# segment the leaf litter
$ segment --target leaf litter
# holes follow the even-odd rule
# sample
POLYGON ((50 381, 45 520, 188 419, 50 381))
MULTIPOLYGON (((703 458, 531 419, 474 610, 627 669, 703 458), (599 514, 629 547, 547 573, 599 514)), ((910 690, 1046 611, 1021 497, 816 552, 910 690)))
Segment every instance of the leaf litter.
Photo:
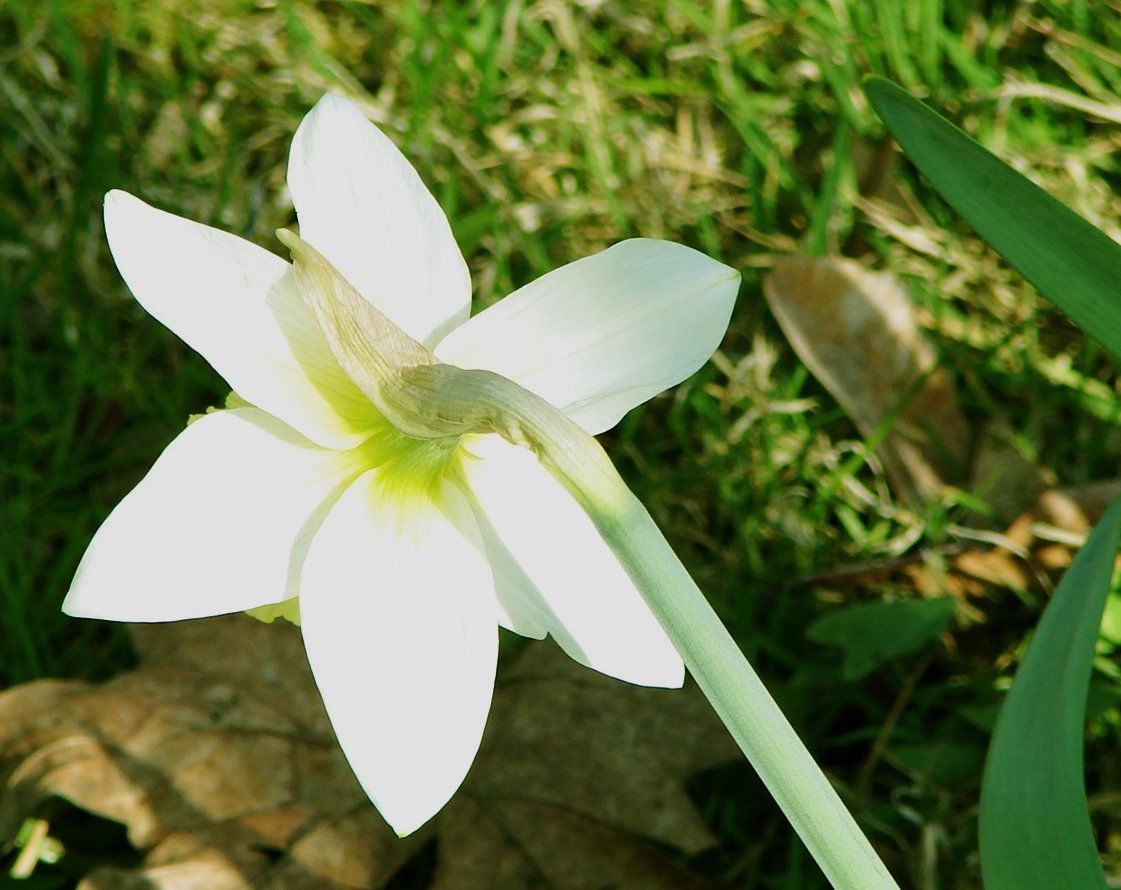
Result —
POLYGON ((893 488, 907 503, 921 503, 939 497, 946 481, 961 477, 971 449, 971 430, 957 402, 953 381, 944 369, 937 366, 935 350, 920 329, 910 299, 893 275, 872 272, 849 260, 788 256, 779 258, 764 283, 764 296, 787 338, 803 362, 844 409, 865 438, 881 439, 877 450, 893 488))
POLYGON ((946 548, 921 548, 893 557, 816 573, 803 579, 820 590, 865 585, 907 591, 905 598, 846 606, 826 614, 807 630, 809 638, 843 649, 846 675, 861 677, 880 663, 922 647, 950 630, 948 604, 953 601, 968 624, 982 619, 979 603, 998 589, 1030 599, 1049 594, 1059 575, 1121 485, 1120 481, 1106 480, 1065 488, 1055 488, 1055 473, 1032 462, 1016 449, 1011 432, 998 420, 972 427, 959 404, 952 377, 938 365, 936 351, 921 326, 914 303, 900 281, 890 273, 874 272, 849 259, 781 256, 763 283, 767 302, 794 351, 848 415, 877 455, 894 494, 916 511, 936 503, 959 483, 986 503, 988 515, 971 514, 964 523, 948 529, 958 542, 946 548), (899 622, 912 607, 930 610, 914 617, 913 638, 885 635, 881 646, 875 633, 875 621, 899 622))
POLYGON ((574 663, 551 643, 529 643, 503 666, 482 750, 463 789, 429 826, 407 839, 398 839, 368 802, 337 746, 305 660, 297 629, 283 624, 266 625, 239 615, 131 628, 141 666, 101 684, 53 680, 35 681, 0 694, 0 852, 30 819, 49 818, 67 805, 124 826, 128 840, 142 858, 137 868, 100 863, 80 879, 79 890, 243 890, 247 888, 381 888, 434 847, 435 856, 423 885, 442 890, 477 888, 700 888, 717 885, 687 870, 686 860, 716 843, 685 791, 684 782, 693 774, 736 758, 736 748, 698 691, 644 689, 613 680, 574 663))

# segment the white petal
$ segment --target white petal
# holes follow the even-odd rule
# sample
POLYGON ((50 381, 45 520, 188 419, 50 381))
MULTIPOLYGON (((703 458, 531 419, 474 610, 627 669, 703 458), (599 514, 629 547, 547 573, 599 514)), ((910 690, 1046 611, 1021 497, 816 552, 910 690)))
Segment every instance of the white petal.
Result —
POLYGON ((413 338, 430 345, 468 317, 470 306, 470 275, 442 210, 415 170, 389 138, 373 125, 356 105, 336 95, 326 95, 304 119, 293 138, 287 181, 299 218, 301 236, 323 254, 359 292, 413 338))
POLYGON ((463 462, 463 472, 476 504, 524 574, 507 582, 526 599, 524 610, 538 617, 565 651, 576 660, 609 675, 641 685, 679 687, 685 675, 682 660, 631 581, 586 514, 526 449, 512 446, 494 435, 472 440, 468 450, 479 457, 463 462))
POLYGON ((450 333, 434 350, 441 360, 458 366, 493 370, 547 399, 591 433, 597 434, 615 425, 627 411, 692 374, 710 358, 724 336, 739 285, 738 272, 690 248, 663 240, 633 239, 557 269, 511 294, 450 333))
MULTIPOLYGON (((470 526, 475 527, 492 572, 499 625, 522 636, 538 639, 542 639, 548 634, 551 617, 537 593, 536 588, 501 539, 484 512, 477 508, 468 518, 470 526)), ((473 499, 471 491, 466 491, 469 500, 473 499)))
POLYGON ((209 361, 238 394, 320 444, 340 449, 360 442, 377 413, 340 368, 297 289, 289 263, 244 239, 157 209, 122 191, 111 191, 105 198, 105 225, 110 248, 121 275, 143 307, 209 361))
POLYGON ((443 493, 442 506, 454 519, 431 504, 386 497, 380 490, 377 469, 360 476, 339 500, 316 535, 302 575, 300 607, 303 634, 312 671, 341 746, 358 779, 384 817, 402 837, 426 822, 447 802, 463 780, 478 750, 492 695, 497 655, 493 581, 478 541, 469 541, 458 528, 470 514, 461 494, 449 485, 443 493))
POLYGON ((311 537, 327 508, 358 469, 354 456, 320 448, 257 408, 244 408, 207 414, 189 425, 166 449, 138 486, 117 506, 96 533, 82 560, 62 609, 70 615, 128 621, 169 621, 241 611, 296 595, 300 568, 311 537))

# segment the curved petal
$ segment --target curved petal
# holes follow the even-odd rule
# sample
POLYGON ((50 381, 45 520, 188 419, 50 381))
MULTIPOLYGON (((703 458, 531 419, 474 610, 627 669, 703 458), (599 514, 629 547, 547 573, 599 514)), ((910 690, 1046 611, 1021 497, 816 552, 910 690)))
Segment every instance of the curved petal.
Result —
POLYGON ((334 448, 349 448, 361 441, 377 413, 340 368, 295 285, 288 262, 237 236, 161 211, 124 192, 114 190, 106 195, 104 211, 108 242, 117 267, 136 299, 146 310, 202 355, 242 398, 272 414, 317 443, 334 448))
POLYGON ((477 541, 469 541, 458 528, 470 514, 460 493, 448 485, 442 496, 443 511, 428 502, 402 501, 381 493, 376 469, 359 476, 334 506, 314 539, 302 576, 300 605, 302 630, 312 671, 343 751, 365 791, 391 826, 403 837, 421 826, 448 801, 462 782, 479 747, 492 696, 497 656, 497 630, 491 573, 477 541))
POLYGON ((469 501, 476 503, 475 509, 465 518, 470 526, 477 528, 478 536, 492 572, 498 625, 522 636, 543 640, 548 634, 552 614, 543 606, 532 582, 509 551, 483 511, 478 506, 469 489, 464 491, 469 501))
POLYGON ((566 652, 576 660, 606 674, 640 685, 678 687, 685 679, 682 660, 639 593, 586 514, 526 449, 516 447, 493 435, 473 440, 468 447, 475 458, 463 461, 463 473, 475 503, 522 572, 495 583, 501 588, 503 581, 526 601, 523 610, 537 617, 566 652))
POLYGON ((551 402, 594 435, 614 426, 627 411, 692 374, 710 358, 725 334, 739 284, 739 272, 690 248, 671 242, 645 239, 623 241, 598 254, 568 264, 523 287, 452 331, 434 350, 441 360, 461 367, 488 369, 515 381, 551 402))
POLYGON ((469 316, 471 277, 442 210, 417 173, 391 140, 369 121, 358 107, 340 96, 325 95, 303 121, 295 134, 289 160, 288 183, 299 218, 301 236, 316 248, 367 299, 413 338, 430 345, 469 316))
POLYGON ((256 407, 210 413, 193 422, 170 444, 136 488, 122 500, 98 530, 81 561, 62 609, 69 615, 127 621, 169 621, 240 611, 296 595, 301 564, 311 538, 327 507, 357 471, 356 456, 319 448, 256 407))

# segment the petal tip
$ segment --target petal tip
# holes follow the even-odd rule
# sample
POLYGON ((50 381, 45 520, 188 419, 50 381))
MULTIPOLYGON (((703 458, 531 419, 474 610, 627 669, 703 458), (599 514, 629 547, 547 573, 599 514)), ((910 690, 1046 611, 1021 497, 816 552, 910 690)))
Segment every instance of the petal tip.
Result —
POLYGON ((105 193, 103 201, 103 212, 107 222, 111 217, 130 210, 149 207, 143 201, 126 191, 119 189, 112 189, 105 193))
POLYGON ((74 597, 72 593, 68 593, 64 599, 60 607, 60 611, 69 617, 76 618, 87 617, 81 610, 74 601, 74 597))
POLYGON ((318 100, 309 113, 308 117, 314 116, 318 117, 327 114, 340 114, 360 118, 364 121, 368 121, 368 117, 354 100, 334 91, 326 93, 318 100))
POLYGON ((89 585, 83 583, 83 576, 87 567, 87 561, 83 560, 76 571, 74 579, 60 607, 60 611, 65 615, 71 618, 106 620, 132 620, 132 616, 122 617, 111 614, 112 609, 107 609, 104 600, 100 597, 95 589, 91 589, 89 585), (100 607, 97 606, 100 599, 100 607))
POLYGON ((437 814, 433 813, 418 819, 417 814, 411 814, 407 817, 403 818, 390 817, 383 812, 382 815, 398 838, 404 839, 416 832, 431 820, 437 814))
POLYGON ((103 620, 132 620, 131 617, 118 618, 117 616, 107 615, 107 609, 96 607, 96 594, 91 598, 88 588, 84 590, 81 581, 82 568, 80 565, 76 576, 60 607, 62 613, 71 618, 103 620))
POLYGON ((73 618, 85 618, 98 617, 91 613, 90 604, 90 587, 84 583, 86 571, 89 565, 92 546, 92 541, 91 546, 83 557, 73 575, 69 587, 60 607, 62 613, 73 618))

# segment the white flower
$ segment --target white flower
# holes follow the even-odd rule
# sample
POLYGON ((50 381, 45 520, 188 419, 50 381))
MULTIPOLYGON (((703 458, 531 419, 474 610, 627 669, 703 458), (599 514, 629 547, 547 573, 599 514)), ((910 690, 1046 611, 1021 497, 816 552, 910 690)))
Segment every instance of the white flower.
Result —
MULTIPOLYGON (((441 808, 461 783, 478 749, 493 690, 499 624, 528 637, 552 636, 573 658, 607 674, 638 684, 673 687, 683 682, 682 660, 586 514, 529 452, 493 435, 434 440, 411 439, 394 429, 342 370, 284 260, 238 237, 168 214, 122 192, 108 194, 104 221, 115 262, 137 301, 211 363, 247 405, 209 413, 189 425, 102 525, 85 554, 63 608, 71 615, 128 621, 169 621, 247 610, 289 601, 262 613, 298 612, 309 661, 343 751, 374 804, 401 835, 415 830, 441 808)), ((682 245, 635 239, 555 270, 470 319, 470 275, 443 213, 409 162, 355 105, 329 95, 306 117, 295 135, 287 176, 303 236, 367 299, 445 363, 497 372, 549 401, 593 435, 608 429, 633 407, 695 372, 715 350, 726 329, 738 286, 737 272, 682 245)))

